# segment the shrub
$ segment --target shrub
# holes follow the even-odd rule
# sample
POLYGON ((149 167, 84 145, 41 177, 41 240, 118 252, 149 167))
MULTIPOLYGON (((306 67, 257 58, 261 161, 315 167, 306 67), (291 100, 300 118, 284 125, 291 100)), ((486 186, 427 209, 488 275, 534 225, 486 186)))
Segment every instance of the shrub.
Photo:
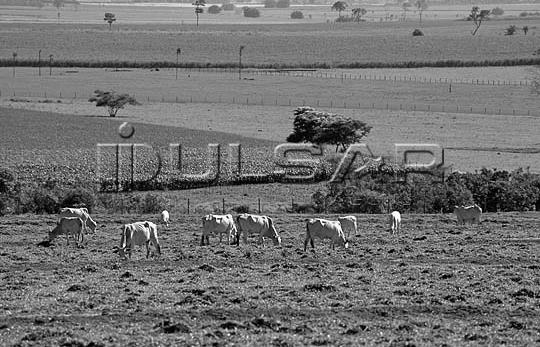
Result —
POLYGON ((13 190, 14 185, 15 181, 15 177, 14 173, 10 170, 6 168, 0 168, 0 194, 6 194, 10 195, 13 190))
POLYGON ((211 14, 219 14, 221 12, 222 8, 220 6, 216 5, 213 5, 208 8, 208 13, 211 14))
POLYGON ((255 8, 245 7, 243 11, 245 17, 256 18, 260 17, 260 13, 258 9, 255 8))
POLYGON ((82 188, 79 188, 68 191, 63 198, 60 204, 60 207, 73 207, 75 208, 84 207, 88 209, 89 213, 92 213, 93 209, 95 205, 95 198, 93 192, 89 190, 82 188))
POLYGON ((140 103, 135 100, 135 98, 127 94, 120 94, 114 91, 115 90, 107 91, 95 90, 94 95, 87 101, 96 103, 96 107, 107 107, 108 111, 110 117, 115 117, 118 111, 126 105, 140 105, 140 103))
POLYGON ((234 11, 236 8, 234 4, 229 3, 227 4, 223 4, 222 9, 224 11, 234 11))
POLYGON ((59 205, 57 199, 56 195, 52 192, 48 190, 41 187, 31 186, 27 186, 23 188, 19 197, 20 203, 18 213, 48 213, 50 214, 57 213, 59 205))
POLYGON ((412 33, 413 36, 424 36, 423 32, 419 29, 415 29, 412 33))
POLYGON ((505 29, 505 35, 509 36, 514 35, 515 31, 516 33, 517 27, 515 25, 511 25, 505 29))
POLYGON ((163 211, 167 206, 167 202, 164 198, 159 195, 152 193, 146 193, 141 203, 140 210, 141 213, 157 213, 163 211))
POLYGON ((290 6, 290 0, 277 0, 276 7, 279 8, 289 8, 290 6))
POLYGON ((504 14, 504 10, 503 9, 499 7, 496 7, 492 9, 491 14, 496 15, 494 16, 499 16, 504 14))
POLYGON ((341 23, 350 22, 354 22, 355 20, 355 18, 351 16, 346 16, 347 15, 343 16, 339 16, 339 17, 335 19, 335 22, 341 23))
POLYGON ((521 17, 524 17, 528 16, 528 12, 522 12, 518 15, 521 17))
POLYGON ((248 205, 240 205, 232 208, 232 210, 239 214, 244 213, 249 213, 250 211, 250 209, 248 205))
POLYGON ((275 8, 277 4, 276 1, 277 0, 265 0, 264 3, 264 8, 275 8))
POLYGON ((293 11, 290 16, 292 20, 293 19, 303 19, 304 17, 303 13, 300 11, 293 11))

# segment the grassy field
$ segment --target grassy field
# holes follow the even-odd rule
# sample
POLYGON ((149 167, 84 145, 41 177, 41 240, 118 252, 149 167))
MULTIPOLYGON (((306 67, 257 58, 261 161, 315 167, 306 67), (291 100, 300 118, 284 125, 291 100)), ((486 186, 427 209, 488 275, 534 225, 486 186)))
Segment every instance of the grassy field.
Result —
POLYGON ((375 62, 390 63, 394 62, 451 60, 474 61, 534 58, 533 54, 540 44, 540 36, 536 34, 536 26, 530 20, 496 20, 485 23, 477 36, 470 36, 471 23, 462 21, 441 20, 437 21, 427 21, 420 26, 426 35, 422 37, 412 37, 411 32, 419 26, 417 22, 353 23, 338 25, 324 23, 276 25, 253 24, 241 25, 204 25, 197 28, 191 25, 184 26, 160 24, 134 25, 119 25, 117 31, 110 32, 105 25, 66 24, 0 23, 1 46, 0 56, 10 60, 14 51, 18 53, 17 59, 37 59, 38 51, 42 50, 42 59, 47 61, 52 53, 55 60, 101 61, 106 60, 146 62, 163 61, 176 62, 176 48, 181 48, 180 63, 221 63, 235 65, 238 61, 238 46, 245 45, 242 60, 245 66, 273 65, 348 64, 359 62, 375 62), (504 36, 504 29, 510 25, 528 25, 531 29, 528 35, 504 36))
POLYGON ((0 241, 5 246, 0 253, 0 276, 2 280, 0 340, 4 346, 64 345, 77 346, 131 345, 136 346, 185 344, 190 345, 343 345, 373 344, 398 346, 413 345, 534 345, 540 343, 539 307, 540 283, 536 275, 540 264, 538 249, 539 215, 535 213, 487 214, 479 227, 457 227, 452 215, 404 215, 403 234, 389 236, 383 216, 359 216, 359 235, 351 238, 351 248, 332 251, 328 244, 317 240, 315 252, 303 252, 304 216, 288 215, 274 219, 284 241, 281 248, 251 244, 238 247, 220 244, 213 238, 210 246, 200 247, 200 216, 173 214, 171 227, 158 227, 163 253, 161 259, 144 260, 144 251, 137 248, 130 262, 120 261, 115 251, 122 223, 155 218, 151 215, 96 215, 98 233, 89 236, 84 248, 66 247, 63 238, 48 246, 42 243, 55 218, 45 216, 3 217, 0 221, 0 241))

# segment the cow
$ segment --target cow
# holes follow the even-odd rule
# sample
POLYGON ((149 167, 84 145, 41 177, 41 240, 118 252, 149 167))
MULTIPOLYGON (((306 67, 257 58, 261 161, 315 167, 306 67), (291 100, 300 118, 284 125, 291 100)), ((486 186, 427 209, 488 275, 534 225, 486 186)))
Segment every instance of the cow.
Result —
POLYGON ((160 222, 164 224, 165 224, 168 228, 170 219, 169 215, 169 212, 166 210, 165 210, 161 212, 160 217, 160 222))
POLYGON ((467 223, 473 224, 474 223, 479 224, 482 211, 481 207, 476 204, 470 206, 454 206, 454 213, 457 218, 457 223, 458 225, 462 224, 463 225, 467 223))
POLYGON ((356 236, 357 232, 357 220, 355 216, 345 216, 341 217, 338 217, 338 221, 340 222, 343 232, 345 233, 347 238, 351 237, 350 236, 350 233, 353 232, 353 236, 356 236))
POLYGON ((123 225, 119 249, 119 253, 122 258, 126 258, 125 254, 127 250, 130 260, 133 248, 137 245, 141 246, 144 244, 146 248, 146 258, 148 258, 150 254, 150 244, 151 242, 154 246, 158 255, 161 255, 161 250, 157 235, 157 227, 154 223, 147 221, 137 222, 123 225))
POLYGON ((76 217, 80 218, 83 222, 83 231, 87 231, 87 229, 90 229, 92 233, 95 233, 96 228, 97 224, 90 216, 86 208, 62 208, 60 211, 59 216, 58 214, 59 219, 63 217, 76 217))
POLYGON ((242 234, 244 242, 247 244, 247 238, 248 234, 258 234, 259 238, 259 243, 264 245, 264 237, 272 239, 275 246, 281 245, 281 238, 277 232, 274 226, 273 220, 269 217, 249 214, 241 214, 236 217, 236 221, 238 233, 238 239, 242 234))
POLYGON ((70 244, 69 243, 69 236, 71 235, 75 236, 76 244, 79 248, 79 236, 82 244, 84 240, 84 235, 83 231, 84 227, 84 223, 81 218, 77 217, 61 217, 57 222, 57 226, 53 229, 49 228, 49 242, 51 242, 58 236, 62 234, 66 234, 66 245, 70 244))
POLYGON ((308 242, 309 240, 313 249, 314 249, 314 243, 313 239, 316 237, 323 239, 327 238, 332 240, 332 248, 333 250, 336 244, 345 248, 348 248, 348 243, 342 230, 341 225, 339 221, 333 221, 322 219, 315 218, 306 220, 306 236, 304 244, 304 251, 306 251, 308 242))
POLYGON ((236 245, 239 245, 239 237, 237 229, 233 219, 232 215, 228 214, 224 215, 218 215, 210 214, 202 217, 202 227, 201 246, 205 246, 205 238, 206 240, 206 244, 209 245, 209 234, 219 234, 220 244, 222 240, 222 234, 227 234, 228 244, 231 244, 231 241, 236 242, 236 245))
POLYGON ((394 211, 389 214, 389 227, 393 235, 401 230, 401 215, 399 211, 394 211))

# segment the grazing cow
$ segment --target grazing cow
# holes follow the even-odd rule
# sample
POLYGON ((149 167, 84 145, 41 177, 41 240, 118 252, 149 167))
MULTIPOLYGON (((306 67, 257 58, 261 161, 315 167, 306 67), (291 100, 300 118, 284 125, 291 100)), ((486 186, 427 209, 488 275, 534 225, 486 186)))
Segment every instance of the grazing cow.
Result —
POLYGON ((161 250, 157 235, 157 225, 148 221, 138 222, 123 225, 119 251, 120 256, 125 259, 126 250, 131 260, 131 255, 133 247, 137 245, 141 246, 144 244, 146 248, 146 258, 148 258, 150 254, 150 249, 149 244, 152 243, 156 249, 158 255, 161 255, 161 250))
POLYGON ((244 242, 247 244, 247 237, 249 233, 254 234, 258 234, 259 238, 259 243, 264 245, 264 236, 273 240, 275 246, 281 245, 281 238, 277 232, 274 226, 273 220, 269 217, 265 216, 261 216, 249 214, 241 214, 236 217, 237 226, 238 230, 238 239, 242 234, 244 242))
POLYGON ((53 229, 49 228, 49 242, 51 242, 58 236, 62 234, 66 234, 66 245, 70 244, 69 243, 69 236, 71 235, 75 236, 76 244, 79 248, 79 236, 82 244, 84 240, 84 235, 83 233, 84 223, 81 218, 77 217, 62 217, 57 223, 56 227, 53 229))
POLYGON ((166 224, 167 228, 169 225, 170 218, 169 216, 169 212, 165 210, 161 212, 160 217, 160 222, 164 224, 166 224))
POLYGON ((345 216, 341 217, 338 217, 338 221, 340 222, 343 232, 345 233, 347 238, 351 237, 350 236, 350 233, 353 232, 353 236, 356 236, 357 232, 357 220, 355 216, 345 216))
POLYGON ((231 241, 236 243, 236 245, 239 245, 239 237, 233 217, 229 214, 223 215, 216 215, 210 214, 202 217, 203 226, 202 227, 203 230, 201 240, 201 245, 204 246, 206 238, 206 244, 210 245, 209 244, 209 234, 219 234, 220 242, 221 244, 222 238, 222 234, 227 234, 228 244, 231 244, 231 241))
POLYGON ((96 228, 97 224, 90 216, 86 208, 62 208, 59 214, 59 218, 66 217, 76 217, 80 218, 83 222, 83 229, 86 231, 87 228, 91 230, 92 233, 95 233, 96 228))
POLYGON ((309 240, 313 249, 314 249, 314 243, 313 239, 316 237, 323 239, 327 238, 332 240, 332 248, 333 250, 336 244, 343 247, 348 248, 348 243, 342 230, 341 225, 339 221, 333 221, 322 219, 307 219, 306 222, 306 238, 304 244, 304 250, 305 252, 309 240))
POLYGON ((401 230, 401 216, 399 211, 394 211, 390 213, 389 218, 389 227, 391 230, 393 235, 401 230))
POLYGON ((468 223, 472 224, 474 223, 479 224, 482 211, 481 207, 476 204, 470 206, 454 206, 454 213, 457 218, 457 225, 464 224, 468 223))

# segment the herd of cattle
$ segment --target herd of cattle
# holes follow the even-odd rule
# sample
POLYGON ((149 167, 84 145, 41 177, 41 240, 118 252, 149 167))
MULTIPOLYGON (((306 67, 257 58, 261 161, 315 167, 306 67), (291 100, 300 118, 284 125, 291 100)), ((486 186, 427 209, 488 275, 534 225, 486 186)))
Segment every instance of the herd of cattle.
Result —
MULTIPOLYGON (((209 244, 209 235, 218 235, 221 243, 224 234, 229 244, 239 245, 240 237, 246 244, 248 235, 254 234, 258 236, 260 244, 264 244, 265 237, 271 239, 276 246, 281 245, 282 240, 271 217, 249 214, 240 214, 235 218, 230 214, 221 215, 209 214, 202 218, 202 228, 201 245, 209 244)), ((332 249, 336 245, 347 248, 349 235, 357 236, 357 220, 355 216, 344 216, 335 221, 318 218, 305 219, 306 235, 304 242, 304 252, 309 242, 314 249, 314 238, 325 239, 331 239, 332 249)), ((95 232, 97 224, 91 217, 86 208, 62 208, 59 215, 59 219, 55 228, 49 230, 49 241, 53 241, 58 235, 66 234, 66 242, 69 243, 70 236, 75 238, 77 246, 83 243, 85 233, 95 232)), ((121 257, 126 260, 126 252, 130 259, 132 250, 137 245, 146 247, 146 257, 150 257, 150 244, 154 246, 156 254, 161 255, 161 249, 158 239, 156 223, 148 221, 123 224, 118 251, 121 257)), ((479 223, 482 210, 477 204, 470 206, 455 206, 454 211, 458 224, 473 223, 479 223)), ((393 235, 401 230, 401 213, 394 210, 389 216, 388 226, 393 235)), ((162 211, 159 217, 159 222, 168 226, 170 221, 169 211, 162 211)))

